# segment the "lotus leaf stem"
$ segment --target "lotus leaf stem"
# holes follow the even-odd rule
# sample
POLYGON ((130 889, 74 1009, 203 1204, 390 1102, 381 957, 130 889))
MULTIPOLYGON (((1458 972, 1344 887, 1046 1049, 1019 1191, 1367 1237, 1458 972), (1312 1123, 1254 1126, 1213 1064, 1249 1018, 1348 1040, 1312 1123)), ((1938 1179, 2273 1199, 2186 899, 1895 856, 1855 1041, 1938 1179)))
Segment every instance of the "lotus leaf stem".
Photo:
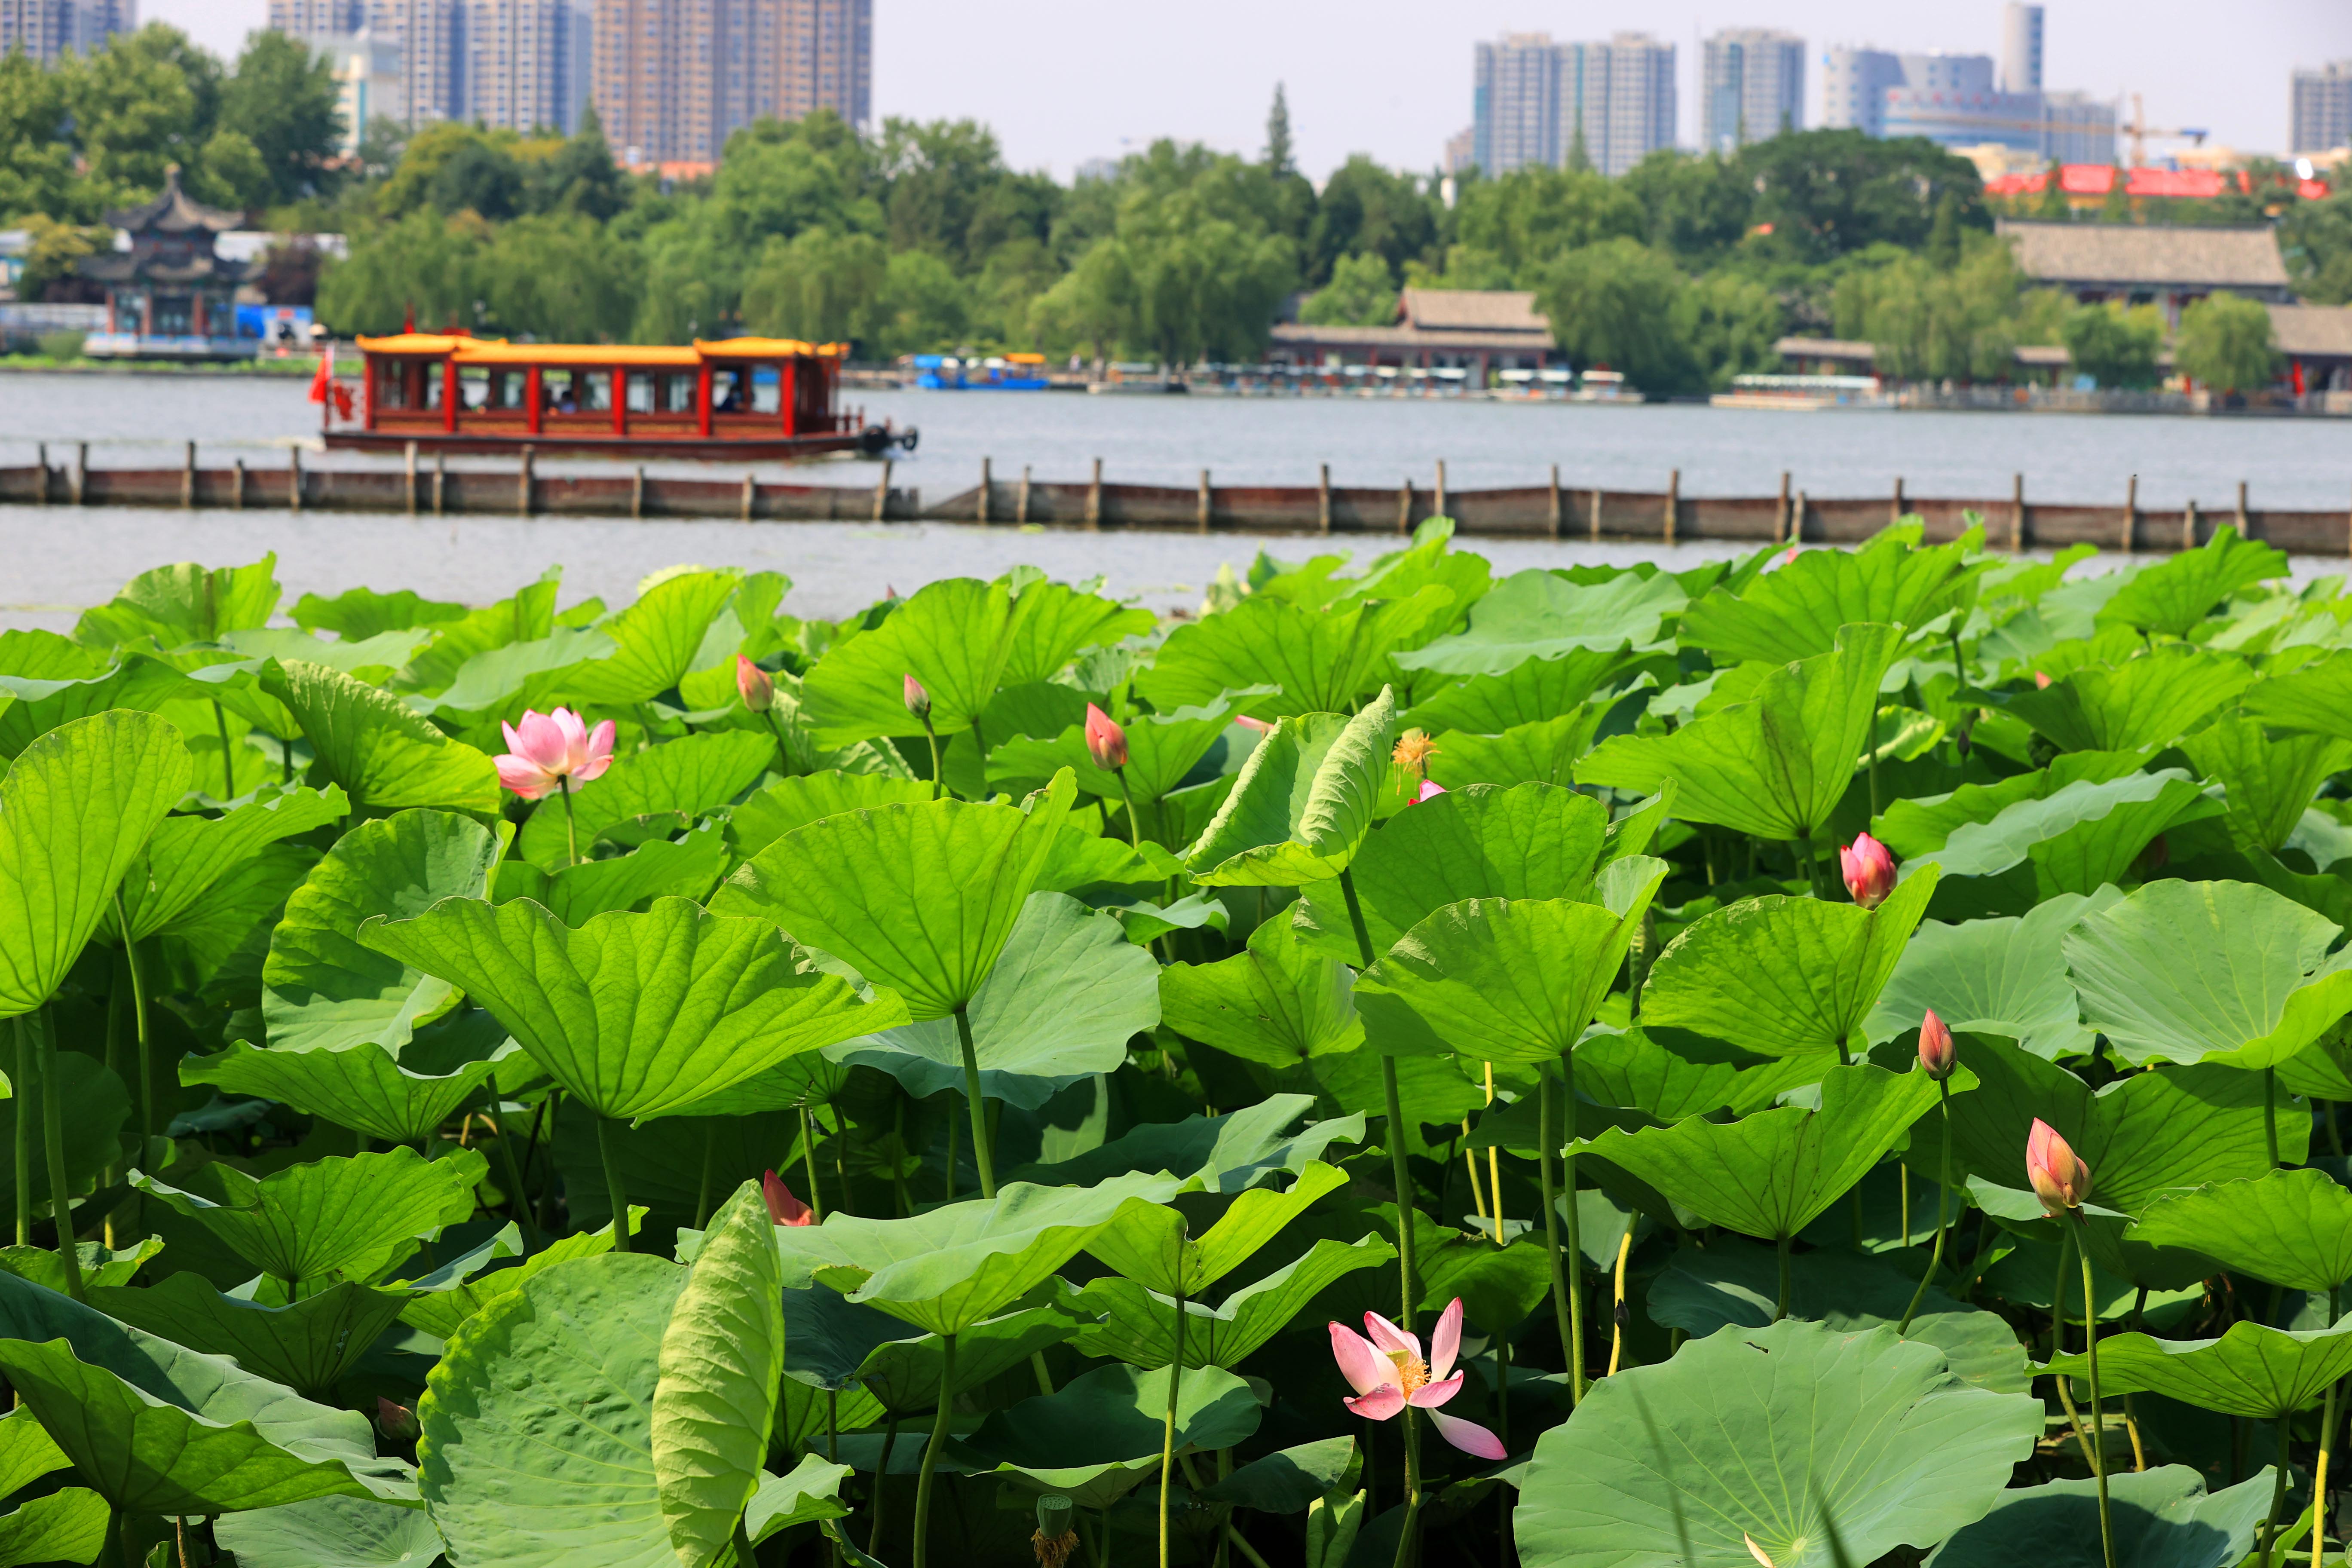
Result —
POLYGON ((2277 1118, 2277 1087, 2275 1067, 2265 1067, 2263 1070, 2264 1096, 2264 1126, 2268 1161, 2272 1169, 2276 1170, 2281 1165, 2277 1118))
MULTIPOLYGON (((1948 1079, 1938 1081, 1939 1107, 1942 1116, 1942 1141, 1938 1185, 1937 1231, 1928 1266, 1898 1325, 1898 1336, 1906 1335, 1930 1281, 1934 1279, 1939 1270, 1945 1245, 1948 1194, 1950 1182, 1951 1136, 1948 1079)), ((1906 1220, 1906 1239, 1907 1246, 1908 1227, 1906 1220)))
POLYGON ((973 1134, 973 1151, 983 1199, 993 1199, 997 1194, 992 1146, 973 1036, 966 1005, 958 1005, 954 1013, 965 1078, 966 1099, 973 1134))
POLYGON ((582 862, 577 844, 576 814, 570 777, 558 780, 558 787, 563 800, 566 817, 567 846, 570 864, 576 866, 582 862))
POLYGON ((1559 1139, 1555 1130, 1555 1089, 1549 1067, 1540 1070, 1538 1084, 1538 1171, 1556 1321, 1565 1367, 1570 1372, 1571 1407, 1580 1401, 1580 1378, 1574 1374, 1580 1363, 1580 1330, 1574 1296, 1570 1288, 1560 1243, 1555 1169, 1559 1139))
POLYGON ((1139 853, 1140 842, 1139 823, 1129 784, 1126 777, 1126 767, 1122 765, 1111 771, 1118 784, 1129 826, 1131 846, 1139 853))
POLYGON ((223 755, 223 768, 225 786, 222 797, 224 802, 235 799, 238 793, 236 786, 233 753, 224 708, 217 700, 212 703, 223 755))
POLYGON ((929 1517, 937 1461, 947 1436, 953 1398, 956 1336, 951 1333, 942 1336, 942 1355, 939 1403, 932 1430, 920 1465, 914 1524, 914 1546, 912 1555, 913 1568, 927 1568, 929 1517))
POLYGON ((1172 1568, 1170 1525, 1175 1430, 1183 1366, 1185 1323, 1185 1297, 1180 1276, 1179 1288, 1174 1296, 1174 1353, 1169 1370, 1170 1376, 1163 1429, 1163 1443, 1158 1514, 1159 1561, 1161 1568, 1172 1568))
POLYGON ((1787 1316, 1791 1298, 1790 1237, 1784 1233, 1778 1237, 1776 1245, 1777 1263, 1777 1293, 1773 1321, 1778 1322, 1787 1316))
POLYGON ((866 1551, 870 1555, 878 1551, 885 1511, 883 1505, 885 1483, 887 1478, 892 1452, 898 1434, 899 1417, 895 1411, 888 1417, 879 1459, 877 1466, 872 1494, 868 1501, 874 1515, 870 1523, 866 1551))
POLYGON ((628 1202, 621 1173, 619 1142, 623 1129, 619 1121, 600 1115, 596 1119, 598 1148, 608 1188, 613 1217, 614 1252, 622 1253, 631 1251, 628 1202))
POLYGON ((14 1021, 15 1054, 13 1094, 14 1131, 13 1150, 14 1159, 16 1246, 30 1247, 32 1233, 32 1191, 31 1175, 32 1121, 37 1110, 37 1085, 27 1024, 20 1014, 14 1021))
POLYGON ((1633 1226, 1630 1220, 1622 1237, 1613 1272, 1612 1339, 1608 1375, 1614 1376, 1620 1369, 1627 1313, 1626 1307, 1625 1278, 1633 1240, 1633 1226))
POLYGON ((807 1106, 803 1104, 797 1108, 801 1128, 803 1165, 809 1194, 808 1201, 813 1223, 823 1224, 824 1215, 814 1152, 814 1121, 807 1106))
MULTIPOLYGON (((2078 1240, 2084 1297, 2084 1316, 2088 1369, 2091 1425, 2095 1441, 2090 1452, 2096 1483, 2105 1568, 2116 1568, 2116 1556, 2109 1505, 2108 1483, 2105 1454, 2097 1342, 2095 1296, 2086 1234, 2078 1240)), ((2079 1209, 2073 1211, 2077 1224, 2087 1229, 2087 1223, 2079 1209)))
POLYGON ((2324 1545, 2328 1478, 2339 1396, 2343 1384, 2340 1379, 2329 1384, 2324 1405, 2316 1460, 2315 1465, 2312 1539, 2312 1568, 2321 1568, 2324 1545))

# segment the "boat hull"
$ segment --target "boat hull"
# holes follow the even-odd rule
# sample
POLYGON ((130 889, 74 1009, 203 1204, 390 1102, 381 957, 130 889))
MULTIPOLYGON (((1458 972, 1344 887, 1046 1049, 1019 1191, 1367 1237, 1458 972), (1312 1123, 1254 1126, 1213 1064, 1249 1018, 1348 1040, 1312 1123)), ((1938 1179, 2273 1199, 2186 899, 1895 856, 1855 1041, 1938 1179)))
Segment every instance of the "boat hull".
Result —
POLYGON ((512 456, 529 449, 535 454, 604 458, 623 460, 677 459, 734 462, 789 461, 841 453, 879 456, 895 445, 912 451, 917 432, 872 425, 860 431, 760 439, 678 437, 620 437, 566 435, 529 435, 330 430, 323 437, 328 448, 398 454, 413 445, 420 454, 457 456, 512 456))

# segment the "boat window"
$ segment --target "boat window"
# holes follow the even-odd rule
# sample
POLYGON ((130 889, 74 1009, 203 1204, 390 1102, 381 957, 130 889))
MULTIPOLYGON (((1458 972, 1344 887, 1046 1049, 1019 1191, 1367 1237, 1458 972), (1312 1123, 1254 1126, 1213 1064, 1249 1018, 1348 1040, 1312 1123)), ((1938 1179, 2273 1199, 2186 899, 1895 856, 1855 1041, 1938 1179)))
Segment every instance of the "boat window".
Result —
POLYGON ((372 368, 376 379, 374 404, 378 410, 405 410, 409 405, 407 392, 407 365, 404 361, 373 361, 372 368))
POLYGON ((667 412, 696 412, 698 405, 698 372, 664 373, 658 377, 666 393, 660 406, 667 412))
POLYGON ((655 393, 654 377, 645 373, 615 373, 624 375, 625 386, 625 406, 631 413, 646 413, 653 412, 655 393))
POLYGON ((581 391, 579 405, 581 412, 609 412, 612 406, 612 374, 607 371, 584 371, 578 374, 581 391))
POLYGON ((464 366, 458 370, 461 402, 459 405, 464 410, 478 410, 487 406, 489 394, 489 376, 486 370, 464 366))
POLYGON ((749 412, 751 408, 751 373, 748 368, 737 366, 719 369, 714 373, 712 386, 713 414, 737 414, 749 412))
POLYGON ((750 372, 753 382, 751 402, 752 411, 759 414, 774 415, 780 413, 779 372, 774 366, 757 366, 750 372))
POLYGON ((541 405, 543 409, 560 413, 577 412, 576 384, 579 374, 570 370, 546 370, 541 374, 541 405))

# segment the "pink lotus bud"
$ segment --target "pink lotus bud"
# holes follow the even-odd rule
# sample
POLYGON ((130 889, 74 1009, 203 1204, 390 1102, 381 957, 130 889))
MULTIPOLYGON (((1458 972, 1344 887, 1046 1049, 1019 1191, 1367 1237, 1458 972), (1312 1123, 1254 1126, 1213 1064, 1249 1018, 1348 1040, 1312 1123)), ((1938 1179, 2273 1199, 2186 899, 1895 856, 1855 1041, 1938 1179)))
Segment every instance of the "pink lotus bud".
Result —
POLYGON ((772 678, 750 658, 739 653, 736 658, 736 678, 739 692, 746 708, 753 713, 766 713, 773 704, 774 684, 772 678))
POLYGON ((2054 1218, 2083 1205, 2092 1190, 2092 1173, 2057 1131, 2037 1117, 2030 1131, 2025 1164, 2029 1182, 2049 1215, 2054 1218))
POLYGON ((2037 671, 2034 678, 2036 686, 2038 689, 2047 689, 2053 683, 2052 677, 2045 671, 2037 671))
POLYGON ((813 1209, 796 1197, 772 1169, 763 1173, 761 1187, 763 1199, 772 1222, 779 1226, 798 1226, 813 1225, 814 1221, 813 1209))
POLYGON ((1276 727, 1274 723, 1247 715, 1237 715, 1235 721, 1238 724, 1260 733, 1268 733, 1276 727))
POLYGON ((1948 1078, 1956 1064, 1956 1048, 1950 1030, 1931 1008, 1924 1013, 1917 1048, 1919 1060, 1928 1075, 1938 1080, 1948 1078))
POLYGON ((1413 799, 1410 804, 1414 805, 1424 803, 1447 793, 1444 787, 1424 778, 1420 784, 1413 799))
POLYGON ((1855 903, 1865 910, 1874 909, 1886 899, 1896 884, 1896 865, 1890 850, 1865 832, 1858 837, 1853 845, 1840 847, 1842 877, 1855 903))
POLYGON ((1098 707, 1089 702, 1084 727, 1085 744, 1095 766, 1107 771, 1114 771, 1126 765, 1129 759, 1129 747, 1123 728, 1098 707))
POLYGON ((903 698, 906 706, 915 716, 927 718, 930 710, 931 702, 926 689, 910 672, 904 676, 903 698))
POLYGON ((376 1424, 379 1430, 387 1439, 399 1444, 413 1443, 421 1432, 420 1423, 413 1409, 380 1396, 377 1403, 376 1424))

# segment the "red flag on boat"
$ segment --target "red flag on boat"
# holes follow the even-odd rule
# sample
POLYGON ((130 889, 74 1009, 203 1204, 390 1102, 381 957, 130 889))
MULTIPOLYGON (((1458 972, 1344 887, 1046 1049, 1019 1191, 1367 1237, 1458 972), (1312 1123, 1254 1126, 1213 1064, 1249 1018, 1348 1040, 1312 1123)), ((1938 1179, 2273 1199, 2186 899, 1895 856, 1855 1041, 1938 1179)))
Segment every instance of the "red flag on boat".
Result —
POLYGON ((329 402, 332 384, 332 346, 331 342, 320 357, 308 396, 310 402, 324 405, 329 402))

